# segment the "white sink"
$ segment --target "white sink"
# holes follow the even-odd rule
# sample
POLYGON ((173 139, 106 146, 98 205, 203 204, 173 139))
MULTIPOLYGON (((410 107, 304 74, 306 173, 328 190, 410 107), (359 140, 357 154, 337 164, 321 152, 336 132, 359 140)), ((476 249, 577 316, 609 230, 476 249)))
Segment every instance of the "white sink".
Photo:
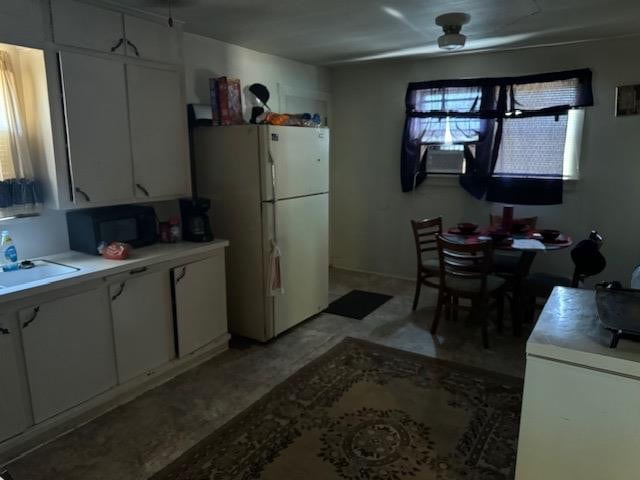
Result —
POLYGON ((18 270, 6 272, 0 271, 0 288, 7 288, 14 287, 29 283, 41 281, 53 277, 75 272, 80 269, 73 267, 44 260, 33 260, 34 267, 27 269, 22 268, 18 270))

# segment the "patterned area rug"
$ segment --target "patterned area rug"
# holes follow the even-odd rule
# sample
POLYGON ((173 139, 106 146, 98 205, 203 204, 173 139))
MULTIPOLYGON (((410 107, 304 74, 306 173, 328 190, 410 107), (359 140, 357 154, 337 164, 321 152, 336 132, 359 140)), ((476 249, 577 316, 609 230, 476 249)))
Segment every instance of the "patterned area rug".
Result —
POLYGON ((349 338, 302 369, 216 432, 202 441, 162 471, 151 480, 327 479, 370 480, 378 479, 497 480, 513 479, 521 402, 522 380, 349 338))

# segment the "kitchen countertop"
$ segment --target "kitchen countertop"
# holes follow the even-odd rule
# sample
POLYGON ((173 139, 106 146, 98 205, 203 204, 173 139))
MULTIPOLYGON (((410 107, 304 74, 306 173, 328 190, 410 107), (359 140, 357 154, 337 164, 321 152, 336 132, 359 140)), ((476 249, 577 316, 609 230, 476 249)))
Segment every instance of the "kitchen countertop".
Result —
MULTIPOLYGON (((159 263, 197 255, 223 248, 230 244, 227 240, 217 239, 211 242, 203 243, 180 242, 173 244, 165 244, 159 243, 133 250, 129 258, 125 260, 109 260, 102 257, 71 251, 36 258, 78 268, 76 271, 38 281, 7 288, 0 288, 0 305, 27 297, 63 288, 93 279, 102 278, 131 270, 148 266, 159 263)), ((0 275, 6 274, 0 271, 0 275)))
POLYGON ((640 342, 628 339, 621 339, 616 349, 609 348, 611 333, 603 328, 599 322, 594 290, 579 289, 556 287, 546 304, 527 343, 527 354, 580 365, 590 368, 640 378, 640 342))

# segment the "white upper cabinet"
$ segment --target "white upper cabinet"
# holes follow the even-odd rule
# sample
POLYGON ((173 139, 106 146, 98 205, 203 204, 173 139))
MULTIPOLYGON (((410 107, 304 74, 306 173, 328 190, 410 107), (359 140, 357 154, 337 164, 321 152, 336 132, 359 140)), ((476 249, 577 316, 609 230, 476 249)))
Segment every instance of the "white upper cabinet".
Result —
POLYGON ((92 1, 72 0, 51 0, 54 52, 48 49, 49 58, 45 55, 51 100, 56 157, 42 162, 38 169, 45 175, 50 199, 47 204, 54 208, 68 209, 177 198, 190 195, 191 189, 190 167, 188 154, 186 102, 184 96, 181 62, 181 24, 171 28, 159 17, 130 14, 126 7, 118 8, 114 3, 103 6, 92 1), (62 88, 53 84, 59 75, 62 88), (62 103, 54 98, 62 90, 62 103), (59 65, 54 61, 57 53, 59 65))
POLYGON ((129 15, 113 9, 105 8, 75 0, 52 0, 53 41, 58 44, 94 50, 101 52, 122 55, 155 62, 178 64, 181 58, 181 47, 180 43, 181 25, 169 27, 166 22, 129 15))
POLYGON ((127 55, 147 60, 168 63, 179 63, 180 59, 180 41, 178 29, 169 27, 166 23, 160 23, 136 17, 125 15, 124 20, 127 48, 127 55))
POLYGON ((31 417, 29 400, 25 381, 23 359, 20 346, 20 336, 16 314, 0 314, 0 430, 0 442, 24 431, 33 423, 31 417))
POLYGON ((126 90, 124 64, 116 60, 69 52, 60 52, 60 65, 62 80, 73 200, 77 205, 88 206, 92 204, 128 200, 133 199, 133 187, 126 90))
POLYGON ((128 64, 127 69, 127 82, 129 94, 129 110, 135 191, 136 197, 143 199, 147 197, 158 198, 190 195, 190 180, 187 142, 186 109, 183 101, 180 76, 177 71, 128 64))
POLYGON ((59 44, 85 48, 103 52, 123 55, 125 51, 125 38, 123 28, 123 16, 119 12, 72 0, 52 0, 51 7, 52 11, 53 31, 54 41, 59 44))
POLYGON ((38 46, 47 40, 47 23, 45 19, 46 3, 41 0, 0 0, 0 42, 5 43, 30 46, 38 46))

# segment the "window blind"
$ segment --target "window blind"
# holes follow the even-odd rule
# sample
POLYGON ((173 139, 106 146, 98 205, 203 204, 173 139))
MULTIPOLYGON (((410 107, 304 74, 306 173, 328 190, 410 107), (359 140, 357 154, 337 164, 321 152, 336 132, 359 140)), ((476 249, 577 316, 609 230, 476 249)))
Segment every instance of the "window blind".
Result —
POLYGON ((504 120, 501 142, 499 148, 498 156, 493 175, 500 177, 506 176, 536 178, 563 178, 563 163, 567 129, 567 114, 559 116, 543 116, 508 119, 504 120))
POLYGON ((520 115, 527 114, 535 114, 546 113, 550 109, 563 109, 574 108, 580 105, 582 95, 580 85, 580 79, 575 78, 561 80, 521 84, 514 84, 509 87, 510 91, 508 111, 514 112, 517 111, 520 115))

